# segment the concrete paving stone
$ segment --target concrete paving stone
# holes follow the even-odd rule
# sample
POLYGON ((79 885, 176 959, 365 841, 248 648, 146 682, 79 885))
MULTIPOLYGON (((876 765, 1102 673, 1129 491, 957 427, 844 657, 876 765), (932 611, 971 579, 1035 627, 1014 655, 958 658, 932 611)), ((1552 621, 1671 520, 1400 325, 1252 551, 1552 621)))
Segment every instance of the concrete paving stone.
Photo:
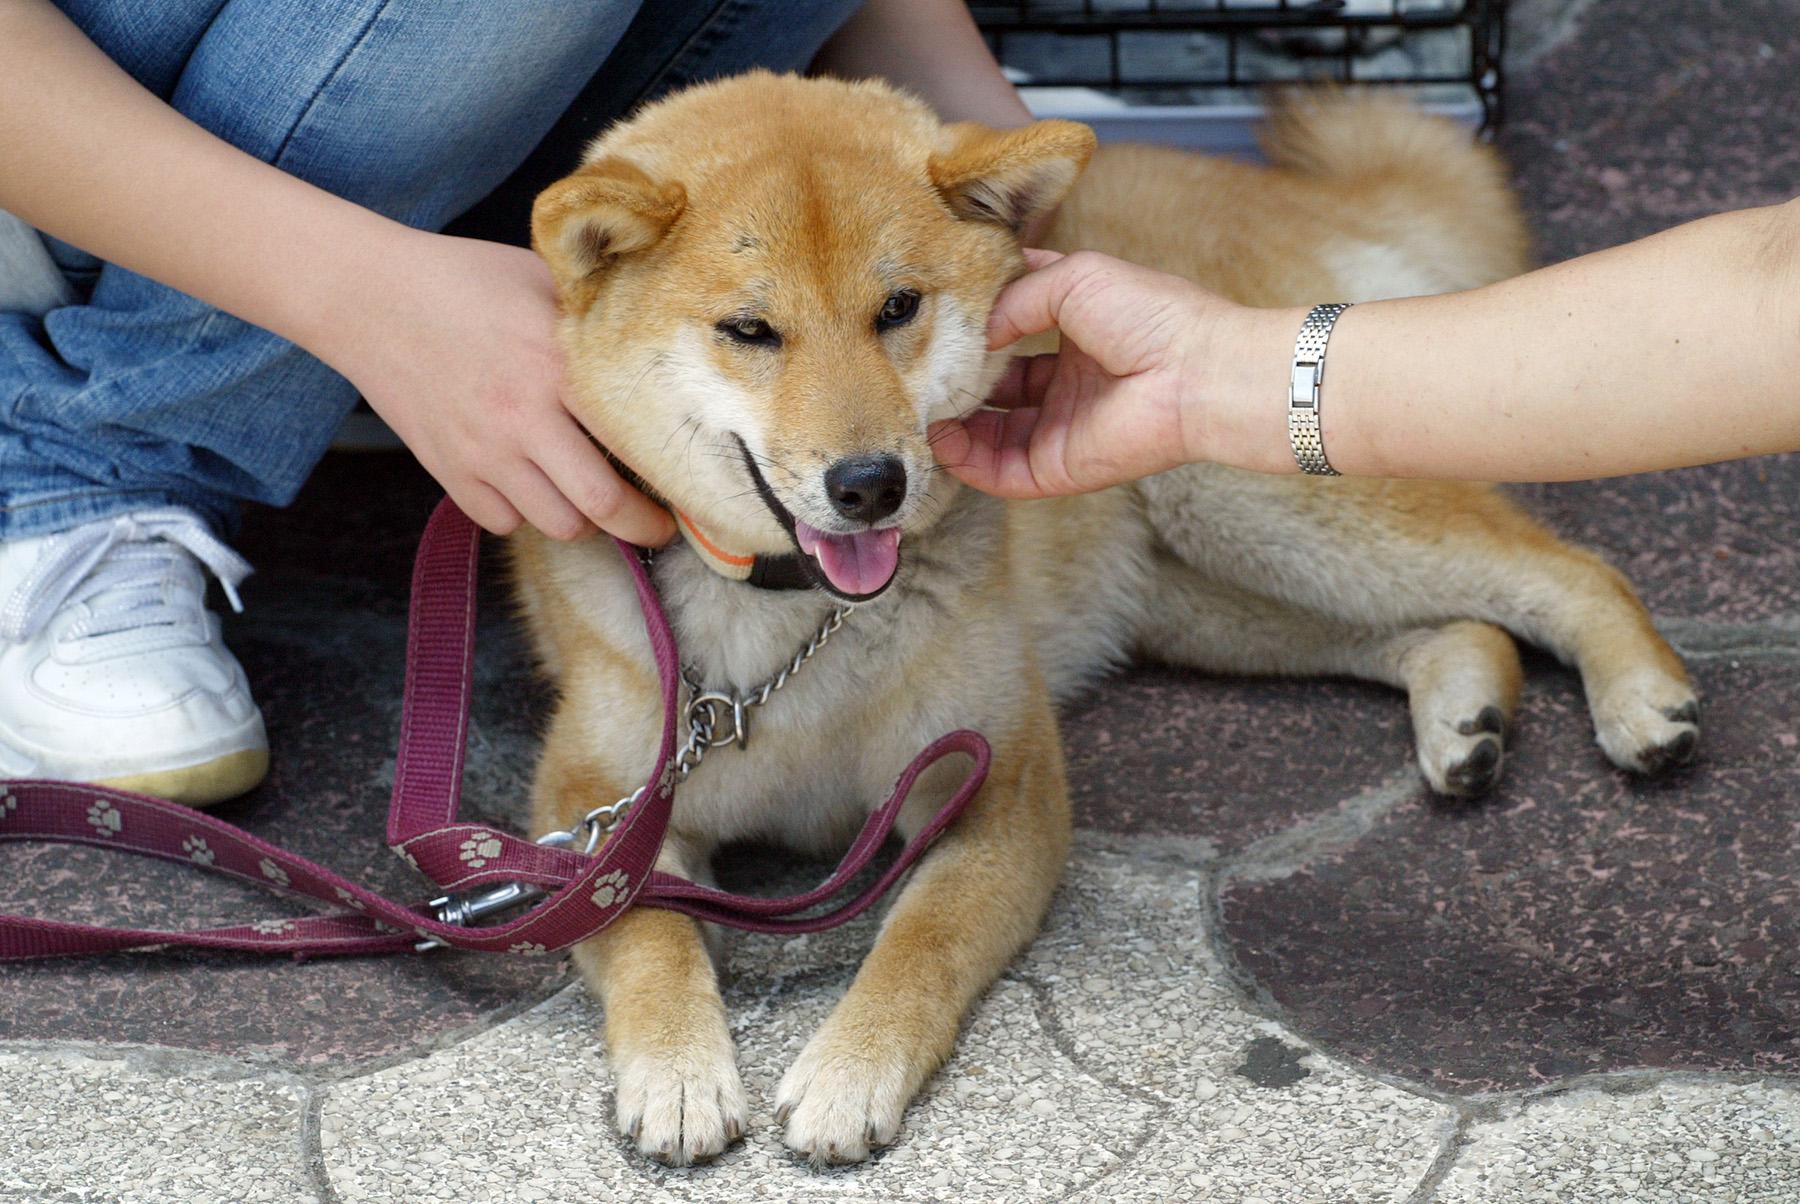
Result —
POLYGON ((1504 1117, 1471 1125, 1456 1161, 1433 1195, 1434 1204, 1698 1204, 1790 1204, 1800 1196, 1800 1098, 1791 1084, 1663 1081, 1626 1095, 1592 1087, 1506 1106, 1504 1117))
POLYGON ((1697 663, 1704 712, 1701 761, 1668 779, 1645 783, 1610 768, 1592 743, 1587 708, 1570 673, 1533 672, 1502 782, 1492 797, 1467 805, 1432 804, 1422 792, 1381 816, 1367 835, 1285 875, 1227 880, 1220 899, 1224 936, 1240 967, 1286 1009, 1298 1029, 1340 1054, 1451 1093, 1534 1087, 1576 1075, 1639 1068, 1800 1073, 1800 906, 1793 859, 1800 844, 1800 736, 1794 726, 1794 660, 1697 663))
POLYGON ((610 1076, 599 1044, 597 1011, 579 987, 460 1046, 335 1085, 323 1105, 321 1136, 329 1181, 346 1202, 429 1199, 570 1201, 625 1195, 638 1200, 1165 1200, 1215 1184, 1209 1199, 1297 1198, 1291 1188, 1324 1198, 1352 1183, 1365 1201, 1402 1200, 1431 1167, 1449 1125, 1449 1110, 1348 1071, 1239 1007, 1206 962, 1195 871, 1091 847, 1082 851, 1039 941, 977 1008, 952 1059, 909 1111, 899 1143, 862 1167, 815 1173, 787 1154, 769 1112, 778 1078, 849 981, 875 927, 872 920, 798 940, 743 936, 732 955, 727 999, 751 1108, 751 1136, 711 1166, 675 1171, 639 1159, 612 1131, 610 1076))
POLYGON ((171 1061, 158 1052, 120 1049, 107 1052, 0 1047, 0 1200, 109 1204, 302 1204, 320 1199, 306 1167, 301 1135, 306 1089, 296 1081, 248 1078, 234 1065, 171 1061))

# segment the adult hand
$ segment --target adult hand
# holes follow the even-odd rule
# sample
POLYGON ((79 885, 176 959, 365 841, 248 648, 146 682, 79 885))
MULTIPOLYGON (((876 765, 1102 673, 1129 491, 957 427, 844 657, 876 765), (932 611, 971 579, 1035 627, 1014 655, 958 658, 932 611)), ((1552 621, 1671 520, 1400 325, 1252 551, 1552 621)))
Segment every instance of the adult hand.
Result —
POLYGON ((1027 250, 1031 272, 1002 290, 989 319, 989 347, 997 349, 1055 327, 1062 333, 1058 352, 1014 359, 984 411, 936 424, 931 433, 936 455, 948 471, 973 487, 1005 497, 1026 498, 1088 492, 1162 471, 1201 457, 1217 416, 1200 407, 1198 383, 1217 360, 1208 351, 1239 308, 1185 280, 1093 252, 1069 254, 1027 250))
POLYGON ((491 533, 507 534, 525 521, 553 539, 576 539, 599 529, 642 545, 660 545, 674 536, 673 519, 615 472, 565 403, 563 356, 555 333, 559 315, 551 274, 535 253, 501 244, 405 230, 385 252, 389 294, 360 322, 344 324, 344 333, 328 335, 329 347, 313 349, 347 377, 468 515, 491 533))

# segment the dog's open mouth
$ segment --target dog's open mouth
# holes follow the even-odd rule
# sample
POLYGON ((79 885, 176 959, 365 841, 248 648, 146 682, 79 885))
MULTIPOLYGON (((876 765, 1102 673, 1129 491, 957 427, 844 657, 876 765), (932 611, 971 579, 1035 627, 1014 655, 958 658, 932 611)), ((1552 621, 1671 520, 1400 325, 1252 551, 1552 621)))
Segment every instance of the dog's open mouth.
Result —
POLYGON ((900 534, 899 528, 870 529, 846 534, 826 532, 796 519, 769 487, 742 437, 734 434, 747 471, 759 496, 794 540, 806 570, 819 585, 847 600, 860 601, 874 597, 887 587, 898 573, 900 534))
POLYGON ((795 518, 792 532, 802 553, 814 561, 825 578, 836 591, 847 596, 873 596, 891 581, 898 569, 900 533, 898 528, 870 530, 844 535, 823 532, 795 518))

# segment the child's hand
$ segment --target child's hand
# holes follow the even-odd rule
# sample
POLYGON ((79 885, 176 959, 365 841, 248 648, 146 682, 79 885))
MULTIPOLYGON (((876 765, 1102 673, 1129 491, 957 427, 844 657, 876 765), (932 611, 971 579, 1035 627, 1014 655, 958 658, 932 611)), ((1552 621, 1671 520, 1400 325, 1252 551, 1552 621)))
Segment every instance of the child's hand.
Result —
POLYGON ((658 545, 674 536, 670 515, 619 477, 566 406, 556 298, 548 270, 536 254, 496 243, 409 232, 397 248, 388 278, 399 281, 398 294, 370 307, 369 315, 325 358, 346 375, 466 513, 489 532, 507 534, 524 521, 555 539, 574 539, 600 529, 639 544, 658 545))

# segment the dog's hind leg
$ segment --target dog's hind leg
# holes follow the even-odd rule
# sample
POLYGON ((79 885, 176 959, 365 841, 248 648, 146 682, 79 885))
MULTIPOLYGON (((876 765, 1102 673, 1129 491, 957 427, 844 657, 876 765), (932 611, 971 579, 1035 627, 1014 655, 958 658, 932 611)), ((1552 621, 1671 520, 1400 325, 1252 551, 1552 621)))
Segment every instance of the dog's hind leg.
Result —
POLYGON ((1516 646, 1505 631, 1485 623, 1467 621, 1379 630, 1337 620, 1214 581, 1180 562, 1164 556, 1139 634, 1139 653, 1146 658, 1218 673, 1265 675, 1341 675, 1375 681, 1407 691, 1420 767, 1432 788, 1440 794, 1464 796, 1485 792, 1499 776, 1506 733, 1520 693, 1521 671, 1516 646))
MULTIPOLYGON (((781 1080, 775 1101, 787 1145, 817 1163, 855 1163, 896 1138, 907 1103, 950 1053, 964 1014, 1037 931, 1061 873, 1070 843, 1070 818, 1059 738, 1043 687, 1035 683, 1036 705, 1026 709, 1015 732, 995 740, 992 772, 966 811, 919 863, 885 919, 880 934, 848 990, 781 1080)), ((910 839, 929 818, 965 769, 958 765, 950 774, 922 778, 919 804, 909 804, 901 819, 902 834, 910 839)))
POLYGON ((1493 624, 1554 653, 1581 673, 1598 742, 1614 764, 1634 772, 1654 773, 1691 759, 1698 741, 1698 704, 1684 667, 1624 578, 1594 554, 1562 543, 1491 488, 1445 483, 1281 478, 1203 468, 1180 470, 1141 482, 1147 517, 1174 557, 1215 579, 1368 629, 1401 630, 1467 618, 1493 624))
MULTIPOLYGON (((715 971, 699 923, 672 912, 635 906, 597 935, 574 947, 574 960, 603 1009, 609 1060, 615 1079, 615 1111, 618 1128, 646 1156, 677 1166, 709 1160, 745 1134, 748 1110, 715 971)), ((618 776, 604 772, 585 749, 565 702, 554 719, 534 786, 534 817, 539 830, 572 829, 591 807, 623 796, 618 776)), ((671 835, 656 866, 660 870, 692 877, 696 857, 683 857, 680 842, 671 835)))

